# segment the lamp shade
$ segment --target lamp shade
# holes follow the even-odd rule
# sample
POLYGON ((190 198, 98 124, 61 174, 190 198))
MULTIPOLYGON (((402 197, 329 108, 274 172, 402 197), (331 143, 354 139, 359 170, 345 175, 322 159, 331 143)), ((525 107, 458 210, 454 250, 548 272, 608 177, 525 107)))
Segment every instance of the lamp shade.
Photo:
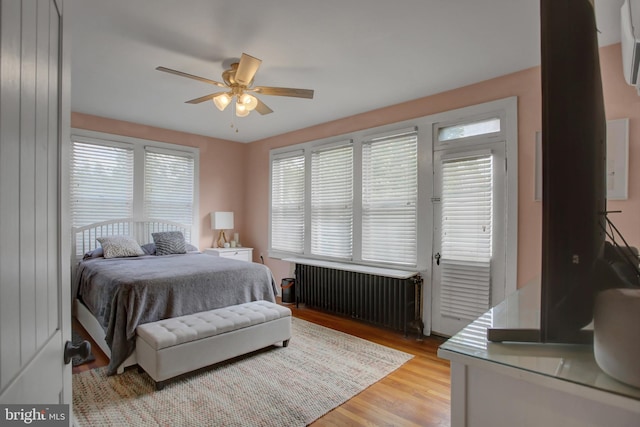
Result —
POLYGON ((249 94, 245 93, 240 96, 239 101, 239 102, 243 104, 248 111, 252 111, 257 107, 258 101, 255 97, 249 94))
POLYGON ((211 229, 218 230, 229 230, 234 228, 234 216, 233 212, 211 212, 210 217, 211 215, 211 229))
POLYGON ((225 93, 224 93, 213 96, 213 101, 217 108, 221 111, 223 111, 231 102, 232 98, 229 94, 225 93))
POLYGON ((236 102, 236 107, 235 112, 237 117, 246 117, 250 112, 250 111, 246 106, 246 105, 241 102, 236 102))

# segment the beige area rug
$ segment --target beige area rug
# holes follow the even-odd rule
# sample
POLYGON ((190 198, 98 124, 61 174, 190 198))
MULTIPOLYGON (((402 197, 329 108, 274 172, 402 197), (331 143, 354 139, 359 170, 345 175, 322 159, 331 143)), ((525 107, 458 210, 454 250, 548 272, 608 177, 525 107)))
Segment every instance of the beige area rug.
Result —
POLYGON ((139 374, 134 367, 121 375, 106 377, 104 368, 73 374, 73 412, 80 426, 288 426, 302 426, 307 425, 384 377, 412 358, 412 355, 376 344, 299 319, 294 318, 292 338, 287 348, 276 346, 211 368, 169 383, 160 391, 155 391, 151 379, 145 374, 139 374))

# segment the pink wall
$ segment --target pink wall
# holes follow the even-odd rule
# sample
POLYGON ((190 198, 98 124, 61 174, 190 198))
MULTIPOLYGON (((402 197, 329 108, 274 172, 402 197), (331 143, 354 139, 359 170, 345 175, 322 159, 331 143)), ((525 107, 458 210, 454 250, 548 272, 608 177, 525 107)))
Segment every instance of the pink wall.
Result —
MULTIPOLYGON (((236 231, 240 232, 243 245, 254 248, 254 260, 258 261, 261 253, 272 270, 277 281, 291 275, 289 263, 267 258, 268 237, 269 149, 328 137, 446 111, 511 96, 518 96, 519 181, 518 222, 518 287, 539 276, 541 257, 541 203, 534 201, 535 132, 541 128, 541 105, 540 68, 529 69, 457 89, 262 140, 245 144, 76 113, 72 113, 72 127, 80 128, 196 147, 200 147, 200 248, 210 247, 214 235, 209 228, 209 212, 215 210, 230 210, 235 212, 236 231)), ((608 119, 630 118, 629 187, 629 200, 608 203, 609 210, 622 210, 625 213, 612 217, 631 244, 640 245, 640 227, 636 226, 640 211, 640 190, 634 184, 640 181, 640 98, 633 87, 628 86, 622 77, 620 44, 601 48, 602 77, 608 119)))
POLYGON ((199 182, 200 192, 199 203, 200 233, 198 245, 200 249, 212 246, 214 232, 210 228, 210 222, 209 211, 233 211, 235 230, 240 233, 240 241, 244 244, 243 237, 249 235, 246 231, 247 222, 243 214, 247 209, 244 204, 245 175, 241 173, 248 150, 246 145, 225 140, 163 129, 133 123, 77 113, 72 113, 71 120, 71 126, 77 128, 194 147, 200 148, 200 178, 199 182))
POLYGON ((621 210, 622 214, 610 214, 610 218, 621 231, 629 243, 640 247, 640 184, 640 143, 640 97, 635 88, 627 85, 622 74, 622 70, 620 44, 601 49, 601 69, 603 81, 603 87, 607 117, 609 119, 629 118, 629 165, 628 188, 628 199, 624 201, 608 201, 607 206, 608 211, 621 210))
MULTIPOLYGON (((289 263, 267 258, 268 239, 269 149, 319 139, 441 112, 511 96, 518 96, 519 181, 518 222, 518 287, 539 276, 541 259, 541 203, 534 201, 535 132, 541 128, 541 100, 540 67, 530 69, 427 97, 254 142, 248 151, 245 201, 247 228, 255 254, 263 253, 277 280, 290 275, 289 263)), ((623 209, 624 215, 613 218, 631 243, 640 245, 640 229, 634 225, 640 213, 640 193, 632 184, 640 180, 640 176, 634 170, 640 166, 640 113, 638 106, 640 100, 634 88, 627 85, 622 77, 620 44, 601 49, 602 73, 608 119, 630 117, 630 150, 629 201, 609 202, 609 209, 623 209)))

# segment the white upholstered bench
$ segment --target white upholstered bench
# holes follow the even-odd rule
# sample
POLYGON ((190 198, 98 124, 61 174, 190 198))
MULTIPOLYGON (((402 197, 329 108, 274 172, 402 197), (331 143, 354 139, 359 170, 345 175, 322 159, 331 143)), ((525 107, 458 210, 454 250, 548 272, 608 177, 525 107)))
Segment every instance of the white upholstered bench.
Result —
POLYGON ((285 348, 291 337, 291 309, 266 301, 256 301, 139 325, 136 330, 136 351, 138 365, 156 382, 156 390, 162 389, 167 379, 281 342, 285 348))

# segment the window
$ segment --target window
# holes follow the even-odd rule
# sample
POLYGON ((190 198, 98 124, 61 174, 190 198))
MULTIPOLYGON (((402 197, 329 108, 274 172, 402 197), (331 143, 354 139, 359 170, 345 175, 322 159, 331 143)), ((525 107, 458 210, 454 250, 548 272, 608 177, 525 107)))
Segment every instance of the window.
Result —
POLYGON ((269 250, 272 257, 281 258, 290 255, 299 255, 311 258, 374 265, 417 267, 418 217, 418 133, 416 127, 363 136, 359 139, 313 142, 271 152, 270 237, 269 250))
POLYGON ((416 265, 417 259, 417 200, 418 196, 417 163, 417 131, 413 129, 378 137, 362 143, 362 259, 366 261, 395 263, 399 264, 416 265))
POLYGON ((276 250, 299 254, 303 253, 305 236, 305 160, 304 153, 300 150, 293 153, 289 153, 284 157, 276 158, 272 161, 271 184, 271 247, 276 250))
POLYGON ((491 259, 492 251, 492 244, 493 172, 492 155, 489 153, 482 155, 444 160, 442 166, 442 215, 443 219, 442 234, 442 258, 457 258, 466 260, 487 262, 491 259))
MULTIPOLYGON (((431 266, 434 238, 440 239, 440 229, 434 229, 434 220, 440 204, 440 194, 435 194, 435 160, 438 150, 463 151, 468 143, 503 144, 500 160, 491 166, 508 176, 499 194, 510 192, 505 202, 511 219, 517 217, 517 161, 507 163, 507 157, 517 160, 517 98, 500 100, 369 129, 362 129, 338 136, 270 150, 271 180, 269 231, 269 257, 283 259, 294 257, 399 269, 405 271, 425 271, 431 266)), ((497 238, 508 238, 505 251, 509 267, 506 275, 516 284, 514 273, 517 235, 516 221, 505 219, 504 232, 497 238)))
POLYGON ((438 131, 438 141, 442 142, 456 139, 467 138, 475 136, 485 135, 495 133, 499 133, 501 130, 501 119, 496 117, 487 119, 442 127, 438 131))
POLYGON ((311 177, 311 254, 342 259, 352 259, 353 223, 353 146, 350 144, 314 150, 311 157, 312 166, 311 177))
POLYGON ((455 318, 472 320, 484 313, 490 307, 493 209, 493 156, 489 152, 442 160, 442 219, 441 242, 442 258, 440 267, 441 273, 442 314, 455 318))
POLYGON ((177 222, 183 224, 192 224, 194 205, 194 159, 190 155, 156 149, 152 147, 145 147, 144 176, 144 217, 150 219, 162 219, 177 222))
MULTIPOLYGON (((76 130, 72 136, 70 179, 71 189, 71 217, 72 227, 79 227, 97 222, 115 219, 130 218, 135 220, 160 219, 191 225, 191 234, 197 237, 197 213, 198 150, 194 148, 86 131, 76 130)), ((186 235, 186 240, 190 242, 192 235, 186 235)))
POLYGON ((133 195, 134 153, 132 147, 123 147, 106 144, 102 145, 74 140, 71 155, 70 197, 71 205, 72 227, 78 227, 115 218, 126 218, 133 217, 133 195))

